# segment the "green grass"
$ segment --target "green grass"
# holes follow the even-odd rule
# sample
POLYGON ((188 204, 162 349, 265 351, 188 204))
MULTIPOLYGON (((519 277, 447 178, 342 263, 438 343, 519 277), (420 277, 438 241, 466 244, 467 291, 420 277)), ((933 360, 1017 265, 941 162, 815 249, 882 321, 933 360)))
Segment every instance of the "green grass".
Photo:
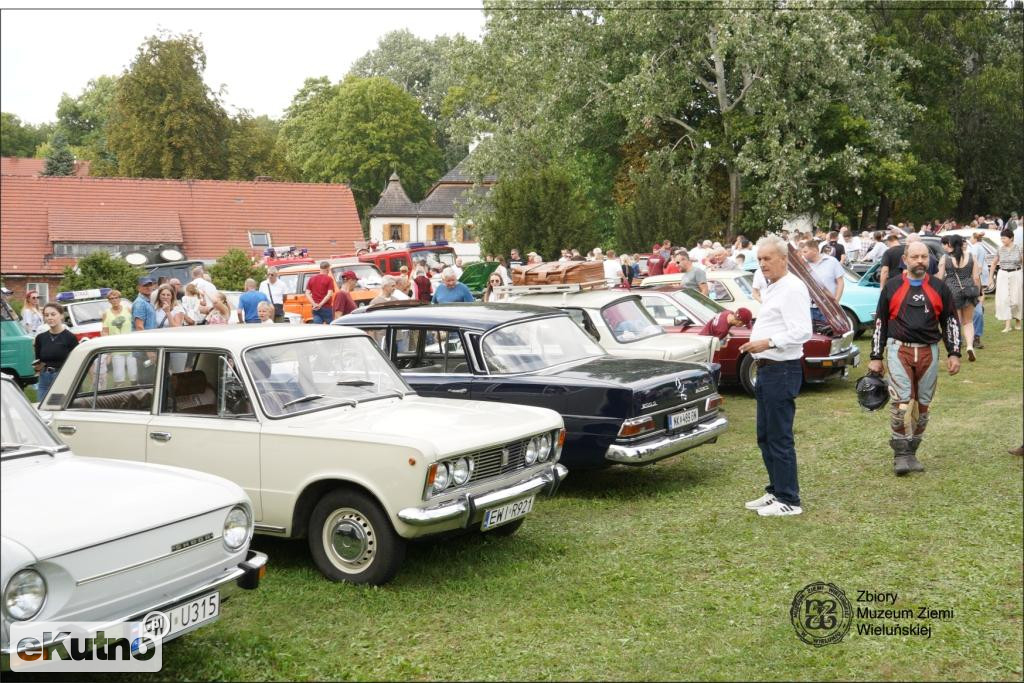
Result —
MULTIPOLYGON (((1022 442, 1022 333, 1000 334, 1000 324, 990 318, 985 350, 955 378, 942 373, 929 429, 920 453, 926 474, 898 479, 892 475, 887 412, 865 413, 856 405, 852 379, 804 389, 799 399, 796 431, 804 514, 798 518, 768 519, 742 509, 742 502, 758 496, 766 478, 754 437, 754 401, 735 391, 727 395, 726 410, 733 426, 719 442, 650 467, 571 475, 556 498, 540 501, 522 530, 511 539, 470 536, 413 546, 396 581, 379 589, 327 583, 313 568, 304 543, 258 538, 255 546, 271 555, 270 571, 261 589, 227 603, 220 622, 168 645, 160 678, 240 680, 396 680, 951 679, 1022 680, 1022 464, 1005 450, 1022 442), (818 579, 837 583, 853 602, 859 589, 899 592, 897 607, 931 606, 956 611, 953 620, 933 622, 932 638, 859 636, 854 628, 842 643, 817 649, 798 640, 789 621, 789 607, 797 590, 818 579)), ((854 378, 865 372, 867 347, 862 340, 863 361, 854 378)))

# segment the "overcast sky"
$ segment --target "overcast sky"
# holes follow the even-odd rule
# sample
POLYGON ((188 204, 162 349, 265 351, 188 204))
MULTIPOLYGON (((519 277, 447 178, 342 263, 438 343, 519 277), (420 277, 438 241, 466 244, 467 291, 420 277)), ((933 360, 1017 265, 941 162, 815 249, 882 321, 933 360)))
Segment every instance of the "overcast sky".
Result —
MULTIPOLYGON (((143 39, 163 29, 201 34, 207 57, 205 80, 214 91, 226 85, 225 102, 235 108, 247 108, 255 115, 280 116, 306 78, 327 75, 334 82, 342 77, 355 59, 377 46, 378 39, 390 31, 406 29, 423 38, 460 33, 479 40, 483 27, 482 0, 355 0, 330 3, 339 9, 260 9, 250 0, 246 9, 111 9, 97 10, 39 9, 41 2, 0 1, 0 108, 34 124, 53 120, 62 92, 76 98, 90 79, 103 75, 119 75, 130 63, 143 39)), ((105 0, 104 6, 116 7, 128 5, 117 0, 105 0)), ((185 3, 162 0, 163 7, 183 7, 185 3)), ((325 3, 303 0, 303 7, 323 7, 325 3)), ((218 0, 219 7, 233 7, 231 0, 218 0)))

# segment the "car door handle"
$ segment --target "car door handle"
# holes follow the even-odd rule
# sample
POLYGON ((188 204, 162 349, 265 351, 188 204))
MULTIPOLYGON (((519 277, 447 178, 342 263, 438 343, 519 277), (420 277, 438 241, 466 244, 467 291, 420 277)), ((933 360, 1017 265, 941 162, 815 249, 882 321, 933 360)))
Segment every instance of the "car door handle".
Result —
POLYGON ((75 434, 77 431, 77 427, 72 425, 61 425, 57 427, 57 431, 62 434, 71 435, 75 434))
POLYGON ((151 432, 149 435, 152 440, 163 442, 168 442, 171 438, 171 434, 164 432, 151 432))
POLYGON ((464 394, 469 390, 466 388, 461 388, 457 389, 447 389, 448 393, 464 394))

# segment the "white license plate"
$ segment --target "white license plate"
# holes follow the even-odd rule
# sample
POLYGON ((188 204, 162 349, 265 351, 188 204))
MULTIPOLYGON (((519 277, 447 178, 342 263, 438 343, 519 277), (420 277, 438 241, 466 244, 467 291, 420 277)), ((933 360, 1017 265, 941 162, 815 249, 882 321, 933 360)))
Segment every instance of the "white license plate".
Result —
POLYGON ((695 407, 668 416, 668 427, 670 431, 689 425, 698 421, 699 414, 699 410, 695 407))
POLYGON ((532 510, 535 496, 512 502, 502 506, 486 510, 484 516, 481 528, 483 530, 487 530, 506 523, 513 521, 526 515, 532 510))
POLYGON ((219 592, 214 592, 176 606, 163 612, 155 612, 149 615, 143 626, 144 630, 154 635, 159 635, 165 640, 181 632, 192 629, 217 618, 219 614, 219 592))

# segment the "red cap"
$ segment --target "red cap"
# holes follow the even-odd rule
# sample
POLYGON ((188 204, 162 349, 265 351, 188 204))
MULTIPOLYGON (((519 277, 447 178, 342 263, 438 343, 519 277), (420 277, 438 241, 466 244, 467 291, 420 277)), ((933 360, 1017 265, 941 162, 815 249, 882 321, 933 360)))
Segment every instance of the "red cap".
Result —
POLYGON ((739 318, 746 327, 751 327, 752 318, 752 314, 750 310, 746 308, 740 308, 735 311, 735 316, 739 318))
MULTIPOLYGON (((349 270, 342 272, 341 278, 344 280, 359 280, 357 275, 354 271, 349 270)), ((749 311, 748 314, 749 316, 749 311)))

